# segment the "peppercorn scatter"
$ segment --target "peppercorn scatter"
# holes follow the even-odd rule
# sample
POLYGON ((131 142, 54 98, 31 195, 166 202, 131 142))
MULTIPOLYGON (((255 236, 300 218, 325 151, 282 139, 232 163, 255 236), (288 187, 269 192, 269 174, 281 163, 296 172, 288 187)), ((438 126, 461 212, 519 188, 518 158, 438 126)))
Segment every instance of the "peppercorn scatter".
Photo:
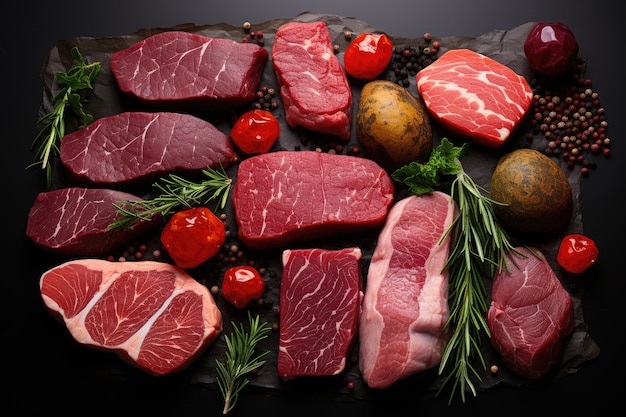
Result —
POLYGON ((582 65, 578 64, 573 75, 565 81, 561 79, 556 80, 543 77, 536 78, 531 81, 531 87, 534 94, 529 121, 530 127, 528 137, 530 141, 536 136, 543 137, 545 141, 541 148, 544 153, 549 156, 562 159, 570 169, 580 167, 582 176, 588 176, 591 169, 596 169, 596 164, 593 160, 589 159, 589 155, 600 155, 606 157, 611 156, 611 141, 608 135, 608 124, 605 110, 601 103, 599 93, 593 90, 591 79, 582 77, 582 65))
POLYGON ((431 33, 425 33, 420 43, 416 45, 395 46, 390 64, 387 69, 390 69, 389 74, 386 79, 393 81, 404 87, 408 87, 412 78, 422 69, 433 63, 437 59, 439 51, 441 47, 440 41, 433 40, 431 33))
POLYGON ((242 38, 242 43, 253 42, 262 47, 265 45, 264 33, 261 31, 256 31, 252 30, 252 26, 251 23, 246 21, 242 24, 242 28, 245 34, 242 38))
POLYGON ((255 94, 255 98, 251 106, 252 109, 261 110, 272 111, 278 109, 278 103, 275 99, 276 95, 276 89, 266 86, 262 86, 255 94))

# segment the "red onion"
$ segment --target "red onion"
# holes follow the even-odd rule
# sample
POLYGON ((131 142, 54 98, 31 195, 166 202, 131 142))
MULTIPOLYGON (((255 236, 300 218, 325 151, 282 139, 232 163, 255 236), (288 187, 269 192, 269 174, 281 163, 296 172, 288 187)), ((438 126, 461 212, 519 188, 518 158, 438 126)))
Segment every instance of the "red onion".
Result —
POLYGON ((528 34, 524 44, 524 51, 526 55, 528 63, 532 70, 542 75, 552 77, 563 74, 571 68, 577 57, 579 48, 578 43, 569 27, 562 23, 539 23, 535 24, 528 34))

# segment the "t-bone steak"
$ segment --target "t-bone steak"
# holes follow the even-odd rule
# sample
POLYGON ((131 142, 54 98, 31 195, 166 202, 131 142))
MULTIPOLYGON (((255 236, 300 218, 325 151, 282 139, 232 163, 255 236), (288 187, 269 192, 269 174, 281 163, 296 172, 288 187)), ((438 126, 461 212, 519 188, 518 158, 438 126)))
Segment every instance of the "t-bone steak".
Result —
POLYGON ((167 31, 149 37, 113 54, 110 61, 111 70, 121 91, 130 95, 141 101, 162 106, 183 108, 198 107, 211 109, 216 108, 232 108, 252 101, 255 97, 269 53, 266 49, 254 43, 244 43, 222 38, 213 38, 181 31, 167 31))
POLYGON ((40 279, 40 290, 45 306, 51 314, 64 323, 75 340, 83 345, 112 352, 127 362, 152 375, 161 375, 173 373, 185 368, 208 346, 218 337, 222 330, 222 316, 206 286, 200 284, 184 271, 170 264, 152 261, 124 262, 112 262, 95 259, 84 259, 66 262, 45 272, 40 279))
POLYGON ((562 356, 564 341, 573 332, 573 304, 571 296, 563 286, 545 258, 537 248, 516 247, 516 250, 522 253, 525 257, 511 253, 508 257, 509 271, 503 270, 494 277, 492 289, 492 301, 488 312, 487 323, 491 333, 491 343, 499 354, 505 366, 520 376, 535 379, 542 378, 558 363, 562 356), (532 252, 541 255, 538 259, 532 252))
POLYGON ((343 68, 335 54, 328 28, 325 22, 290 22, 283 25, 277 30, 272 48, 272 61, 286 115, 286 122, 292 127, 300 126, 314 131, 337 136, 344 140, 349 139, 352 125, 352 95, 351 88, 343 68))
POLYGON ((142 201, 139 197, 125 192, 108 189, 72 187, 55 190, 39 192, 28 214, 26 234, 36 245, 45 250, 65 255, 80 256, 90 256, 101 255, 120 246, 131 242, 140 235, 161 225, 161 215, 154 215, 151 221, 142 220, 127 228, 112 228, 108 226, 122 218, 114 204, 128 209, 127 201, 142 201))
POLYGON ((345 368, 347 359, 357 334, 362 298, 361 250, 356 247, 336 250, 315 249, 295 249, 283 251, 283 268, 280 291, 280 333, 278 355, 278 374, 282 379, 287 380, 301 376, 324 376, 340 374, 345 368))
POLYGON ((233 190, 233 202, 240 240, 249 248, 260 249, 282 247, 291 242, 316 239, 340 233, 374 229, 382 226, 394 196, 394 184, 389 174, 373 161, 360 157, 311 151, 279 151, 254 156, 244 160, 239 164, 237 178, 233 190))
POLYGON ((449 316, 448 297, 448 274, 442 270, 450 252, 450 234, 441 240, 453 221, 457 213, 456 205, 447 194, 440 192, 406 197, 396 203, 391 209, 384 227, 379 236, 368 271, 359 332, 360 336, 359 364, 365 383, 372 388, 387 388, 397 381, 440 364, 449 335, 444 326, 449 316))
POLYGON ((417 88, 429 113, 443 126, 453 133, 472 140, 488 148, 494 149, 504 144, 524 119, 531 105, 533 94, 528 82, 510 68, 482 54, 466 49, 454 49, 446 52, 430 65, 419 71, 416 78, 417 88))
POLYGON ((60 146, 60 159, 63 164, 75 177, 103 184, 125 183, 150 178, 158 174, 177 172, 197 172, 208 167, 216 168, 222 166, 226 168, 238 159, 232 141, 222 132, 209 122, 189 114, 165 112, 124 112, 112 116, 101 118, 87 126, 64 136, 60 146))

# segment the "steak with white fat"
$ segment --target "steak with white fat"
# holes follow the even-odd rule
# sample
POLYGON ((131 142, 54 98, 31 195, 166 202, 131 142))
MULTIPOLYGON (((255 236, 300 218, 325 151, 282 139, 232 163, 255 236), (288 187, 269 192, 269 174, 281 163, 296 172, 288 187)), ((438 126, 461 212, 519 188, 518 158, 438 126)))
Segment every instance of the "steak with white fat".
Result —
POLYGON ((368 271, 359 332, 360 336, 359 365, 365 381, 370 388, 386 388, 399 380, 433 367, 440 363, 448 338, 448 332, 443 328, 449 316, 448 297, 448 275, 442 271, 450 250, 450 234, 441 242, 442 237, 453 221, 457 212, 455 204, 447 194, 435 192, 431 194, 406 197, 395 204, 391 209, 384 227, 379 236, 368 271))
POLYGON ((45 306, 53 316, 63 322, 75 340, 82 345, 115 353, 126 362, 152 375, 163 375, 179 371, 187 367, 208 346, 218 337, 222 329, 222 317, 208 289, 196 281, 183 270, 167 263, 150 261, 130 262, 112 262, 94 259, 84 259, 64 263, 45 272, 40 279, 40 290, 45 306))
POLYGON ((285 250, 282 257, 283 265, 280 293, 280 332, 278 356, 278 375, 285 380, 301 376, 321 376, 336 375, 345 369, 347 357, 356 337, 361 309, 362 292, 361 251, 358 247, 337 250, 313 249, 301 249, 285 250))
POLYGON ((516 250, 522 253, 525 257, 512 253, 508 255, 509 271, 503 270, 494 277, 492 289, 492 301, 488 311, 487 323, 491 333, 491 343, 500 355, 505 366, 520 376, 536 379, 545 376, 560 360, 563 352, 564 340, 573 332, 573 305, 571 296, 563 286, 543 255, 537 248, 516 247, 516 250), (530 250, 540 255, 539 259, 530 250))
POLYGON ((155 105, 180 108, 230 108, 251 102, 254 98, 261 79, 263 70, 269 56, 267 50, 254 43, 243 43, 223 38, 213 38, 181 31, 167 31, 149 37, 113 54, 110 61, 111 70, 121 91, 143 102, 155 105))
POLYGON ((352 125, 352 92, 345 72, 334 51, 330 34, 325 22, 290 22, 283 25, 277 30, 272 48, 272 60, 282 100, 285 110, 287 123, 292 127, 300 126, 310 130, 337 136, 344 140, 349 139, 352 125))
POLYGON ((418 91, 429 113, 434 119, 451 132, 472 140, 488 148, 497 148, 504 144, 524 119, 531 105, 533 94, 529 85, 523 76, 517 74, 510 68, 486 56, 467 49, 454 49, 446 52, 430 65, 419 71, 416 77, 418 91))
POLYGON ((105 184, 125 183, 150 178, 156 175, 177 172, 197 172, 208 167, 217 168, 221 166, 226 168, 237 160, 237 155, 231 140, 222 132, 210 123, 195 116, 180 113, 162 112, 124 112, 112 116, 101 118, 87 126, 64 136, 60 146, 60 160, 73 176, 96 183, 105 184))
POLYGON ((392 179, 381 167, 371 160, 359 157, 311 151, 280 151, 253 156, 239 163, 237 179, 233 189, 233 204, 238 228, 237 235, 246 246, 255 249, 263 249, 281 247, 291 242, 315 239, 341 233, 375 229, 382 225, 393 200, 394 186, 392 179))

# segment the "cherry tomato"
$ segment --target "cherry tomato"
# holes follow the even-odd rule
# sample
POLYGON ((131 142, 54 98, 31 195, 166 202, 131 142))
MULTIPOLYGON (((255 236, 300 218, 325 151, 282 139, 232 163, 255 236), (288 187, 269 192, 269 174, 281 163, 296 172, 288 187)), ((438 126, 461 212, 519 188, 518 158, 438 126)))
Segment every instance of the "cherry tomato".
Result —
POLYGON ((599 253, 594 241, 584 235, 578 234, 571 234, 564 237, 561 242, 557 256, 557 261, 562 268, 571 273, 581 273, 595 263, 599 253))
POLYGON ((160 239, 166 250, 177 266, 184 268, 194 268, 214 256, 220 249, 225 241, 225 224, 212 211, 205 207, 198 207, 179 211, 170 218, 161 234, 160 239))
POLYGON ((222 291, 225 298, 239 309, 243 308, 253 299, 259 298, 263 293, 265 288, 265 284, 259 272, 254 267, 248 266, 236 266, 229 269, 225 272, 222 284, 222 291))
POLYGON ((276 118, 268 110, 254 109, 243 114, 235 123, 231 129, 230 136, 241 151, 251 154, 254 153, 264 153, 270 150, 280 134, 280 126, 276 118))
POLYGON ((378 76, 384 70, 391 60, 393 52, 393 42, 384 34, 361 33, 354 38, 347 48, 344 55, 344 66, 347 73, 355 78, 366 79, 372 79, 378 76))
POLYGON ((578 43, 573 33, 569 27, 564 24, 559 22, 551 23, 540 22, 535 24, 531 29, 526 38, 523 46, 529 66, 535 71, 540 74, 550 77, 562 75, 572 67, 578 55, 579 47, 578 43))

